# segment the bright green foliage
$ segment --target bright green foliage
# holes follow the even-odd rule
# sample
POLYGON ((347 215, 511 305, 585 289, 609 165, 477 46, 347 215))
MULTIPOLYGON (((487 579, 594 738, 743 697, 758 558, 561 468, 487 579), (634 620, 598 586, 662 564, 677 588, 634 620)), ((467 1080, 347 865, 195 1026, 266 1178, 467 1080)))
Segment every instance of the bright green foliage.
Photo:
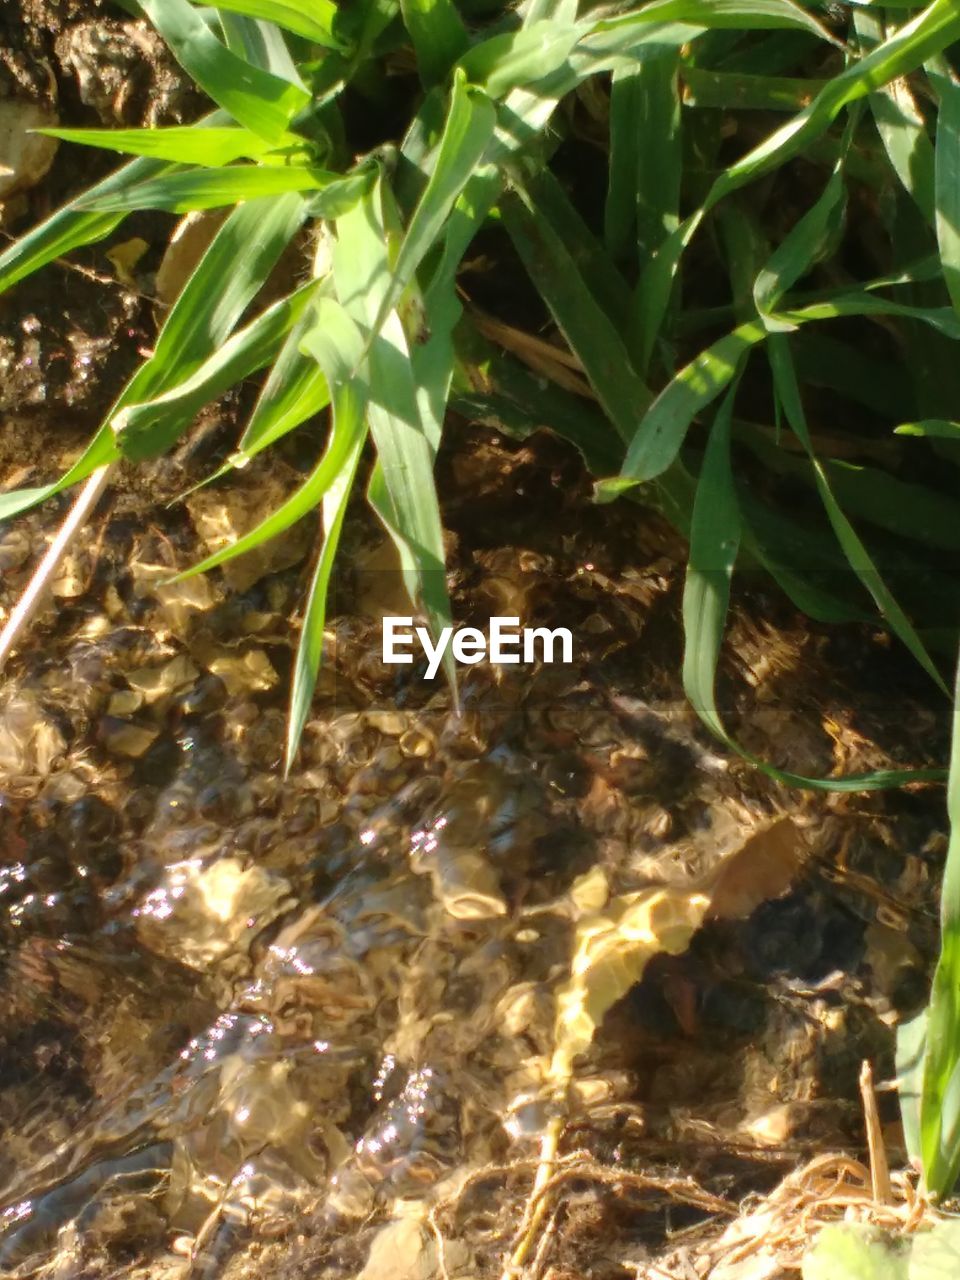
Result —
MULTIPOLYGON (((942 393, 851 344, 849 323, 889 334, 945 369, 957 336, 957 91, 949 57, 960 23, 953 0, 935 0, 924 10, 861 8, 847 21, 814 0, 655 0, 611 10, 540 0, 478 16, 456 0, 369 0, 340 10, 328 0, 228 0, 207 9, 189 0, 142 0, 141 8, 218 110, 195 125, 149 130, 53 130, 64 142, 105 147, 138 157, 0 255, 0 289, 76 247, 111 235, 127 212, 151 207, 171 212, 236 207, 167 319, 152 357, 134 377, 83 455, 58 483, 0 498, 0 517, 10 516, 121 456, 144 459, 172 446, 206 403, 263 367, 269 369, 252 416, 222 476, 330 406, 331 422, 361 417, 376 454, 367 496, 395 541, 412 602, 436 628, 448 620, 440 510, 431 473, 449 401, 518 433, 546 424, 574 442, 597 474, 599 498, 631 493, 657 505, 692 537, 685 676, 689 696, 715 732, 726 738, 711 699, 730 582, 739 555, 768 569, 795 601, 819 618, 866 617, 872 606, 941 688, 939 644, 960 619, 960 583, 923 562, 924 548, 956 548, 949 494, 820 452, 821 425, 806 423, 807 385, 829 388, 868 415, 892 402, 905 449, 937 448, 951 466, 957 460, 950 383, 942 393), (497 218, 597 398, 598 412, 558 386, 545 391, 519 363, 481 340, 457 293, 458 265, 490 218, 497 218), (423 86, 407 117, 388 119, 395 145, 356 159, 345 131, 344 95, 361 93, 372 111, 403 57, 423 86), (607 194, 598 220, 551 168, 559 144, 576 143, 578 94, 608 133, 607 194), (883 201, 890 252, 870 278, 830 280, 829 263, 842 254, 853 202, 883 201), (314 280, 264 309, 245 315, 283 249, 309 223, 324 246, 314 280), (822 179, 796 207, 789 231, 768 225, 762 201, 733 207, 743 187, 773 180, 798 157, 822 179), (803 452, 785 451, 761 425, 736 418, 735 395, 766 354, 773 377, 770 421, 785 424, 803 452), (701 264, 716 212, 732 303, 698 310, 699 281, 680 270, 695 241, 701 264), (761 485, 743 489, 739 457, 809 490, 803 523, 772 506, 761 485), (751 145, 723 151, 723 133, 753 112, 787 113, 751 145), (361 342, 352 369, 316 337, 319 314, 361 342), (700 564, 718 559, 724 570, 707 591, 700 564), (702 425, 726 396, 706 453, 702 425), (929 584, 946 584, 937 608, 929 584)), ((327 536, 312 594, 293 702, 304 715, 318 658, 324 592, 348 495, 362 462, 356 431, 343 429, 290 499, 239 543, 196 567, 209 570, 323 505, 327 536)), ((829 786, 890 785, 897 774, 797 782, 829 786)))
MULTIPOLYGON (((327 440, 297 489, 253 531, 190 570, 203 573, 260 544, 319 507, 324 534, 307 598, 291 693, 287 766, 294 758, 321 660, 327 595, 349 499, 359 483, 394 542, 413 608, 436 630, 449 622, 441 517, 433 473, 447 406, 520 437, 545 425, 574 444, 597 479, 598 501, 627 496, 656 506, 691 539, 684 600, 684 689, 703 721, 732 749, 743 752, 721 720, 713 694, 736 567, 766 570, 799 608, 824 621, 880 619, 940 690, 960 624, 960 499, 960 359, 960 8, 955 0, 842 6, 808 0, 658 0, 601 7, 575 1, 333 0, 140 0, 140 7, 216 109, 193 125, 147 130, 56 129, 58 139, 136 157, 0 254, 0 292, 73 249, 105 240, 132 210, 232 209, 163 325, 152 356, 137 370, 78 461, 54 484, 0 496, 0 520, 11 517, 121 458, 152 458, 178 442, 204 406, 259 370, 263 385, 235 451, 212 481, 324 414, 327 440), (458 271, 480 235, 494 228, 504 279, 522 267, 532 285, 530 313, 503 318, 532 332, 552 322, 592 392, 593 401, 547 381, 482 336, 458 288, 458 271), (282 253, 309 235, 315 266, 282 298, 262 293, 282 253), (375 124, 383 145, 364 155, 349 133, 358 115, 375 124), (570 181, 588 148, 598 182, 570 181)), ((956 746, 949 790, 953 831, 943 903, 943 950, 928 1018, 911 1040, 911 1123, 931 1192, 947 1192, 960 1168, 960 749, 956 746)), ((942 776, 938 769, 811 780, 752 762, 793 786, 856 790, 942 776)), ((804 1274, 818 1277, 852 1242, 824 1235, 804 1274)))
POLYGON ((803 1259, 801 1280, 952 1280, 960 1271, 960 1225, 954 1220, 940 1220, 931 1229, 901 1238, 890 1237, 876 1229, 862 1224, 831 1225, 821 1231, 803 1259))

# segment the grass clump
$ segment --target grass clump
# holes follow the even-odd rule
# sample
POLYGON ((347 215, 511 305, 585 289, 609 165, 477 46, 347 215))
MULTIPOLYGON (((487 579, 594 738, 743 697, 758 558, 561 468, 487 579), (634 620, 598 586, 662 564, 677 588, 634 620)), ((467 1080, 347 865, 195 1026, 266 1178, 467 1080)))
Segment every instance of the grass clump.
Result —
MULTIPOLYGON (((215 108, 194 126, 141 130, 50 130, 66 142, 107 148, 134 157, 0 255, 0 291, 74 249, 106 239, 133 210, 231 210, 164 322, 155 345, 72 468, 52 485, 0 495, 0 519, 83 482, 79 512, 89 507, 119 459, 148 460, 172 448, 207 403, 264 369, 260 395, 223 475, 326 410, 330 424, 324 448, 300 487, 254 530, 190 571, 204 572, 276 535, 319 505, 325 534, 307 599, 292 686, 287 759, 296 753, 321 658, 327 589, 350 494, 363 476, 367 498, 395 542, 412 604, 435 632, 450 622, 434 464, 448 406, 520 436, 544 425, 574 443, 597 479, 597 500, 633 497, 660 508, 691 540, 684 605, 684 688, 704 722, 732 748, 712 692, 733 574, 738 565, 764 569, 808 615, 830 622, 880 617, 944 695, 943 654, 953 654, 960 615, 958 464, 960 460, 960 88, 952 60, 960 34, 957 0, 914 5, 780 0, 664 0, 597 7, 570 0, 359 0, 341 9, 326 0, 232 0, 202 8, 185 0, 133 0, 215 108), (520 316, 486 317, 461 294, 463 260, 478 240, 505 276, 520 262, 531 286, 518 292, 520 316), (277 301, 257 304, 281 253, 309 225, 317 243, 309 279, 277 301), (550 324, 557 341, 544 345, 531 330, 550 324)), ((945 1193, 959 1168, 960 954, 953 893, 960 853, 953 840, 944 903, 944 951, 929 1015, 920 1140, 929 1190, 945 1193)), ((856 790, 932 775, 890 772, 843 779, 801 779, 754 762, 794 785, 856 790)))

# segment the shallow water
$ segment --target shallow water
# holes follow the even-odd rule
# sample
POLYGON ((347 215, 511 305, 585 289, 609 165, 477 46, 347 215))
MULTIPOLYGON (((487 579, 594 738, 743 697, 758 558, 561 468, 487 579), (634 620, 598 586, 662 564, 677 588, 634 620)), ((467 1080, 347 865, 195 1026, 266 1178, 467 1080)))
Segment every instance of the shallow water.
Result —
MULTIPOLYGON (((939 854, 933 800, 814 798, 780 790, 717 747, 697 725, 677 688, 676 548, 665 529, 586 508, 576 489, 495 553, 482 544, 495 461, 512 477, 517 450, 483 440, 473 510, 460 506, 452 576, 457 617, 472 621, 509 604, 530 625, 575 625, 579 652, 572 667, 463 670, 461 717, 452 717, 446 691, 380 665, 376 601, 389 599, 390 575, 345 576, 325 670, 295 770, 283 781, 284 689, 299 568, 265 565, 242 593, 215 579, 160 585, 197 552, 182 510, 106 519, 95 571, 76 553, 83 592, 63 591, 7 674, 0 695, 0 946, 0 1120, 8 1136, 0 1163, 0 1267, 25 1275, 46 1259, 64 1275, 81 1262, 99 1275, 149 1259, 154 1274, 241 1274, 256 1242, 283 1241, 279 1265, 296 1255, 290 1235, 326 1242, 326 1270, 355 1267, 347 1243, 400 1213, 446 1200, 477 1169, 531 1159, 550 1114, 565 1114, 570 1142, 633 1168, 667 1149, 757 1152, 859 1138, 853 1076, 863 1054, 889 1063, 891 1022, 920 998, 933 935, 931 884, 939 854), (558 992, 569 975, 585 877, 601 869, 610 902, 657 887, 715 892, 715 914, 681 957, 659 957, 611 1011, 562 1100, 551 1082, 558 992)), ((885 758, 868 731, 887 694, 860 678, 858 726, 839 730, 852 691, 831 687, 811 631, 797 620, 760 637, 738 622, 729 677, 739 682, 732 718, 753 749, 811 773, 885 758)), ((482 1227, 453 1224, 469 1268, 491 1270, 509 1243, 526 1193, 521 1178, 482 1227)), ((5 606, 24 579, 45 515, 0 533, 5 606)), ((902 758, 923 763, 929 714, 904 694, 902 758)), ((371 534, 358 527, 351 555, 368 564, 371 534)))

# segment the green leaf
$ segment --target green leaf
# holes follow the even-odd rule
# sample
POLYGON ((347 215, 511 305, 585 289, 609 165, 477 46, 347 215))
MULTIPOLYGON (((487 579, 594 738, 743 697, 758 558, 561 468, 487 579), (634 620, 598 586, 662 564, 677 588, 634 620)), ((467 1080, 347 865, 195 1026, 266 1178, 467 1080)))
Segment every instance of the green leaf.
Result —
MULTIPOLYGON (((378 457, 367 495, 392 537, 400 555, 404 581, 414 607, 424 610, 434 637, 451 621, 446 585, 442 528, 433 471, 435 447, 426 430, 413 376, 408 340, 398 313, 391 310, 378 333, 374 328, 395 279, 389 268, 388 238, 394 235, 400 218, 382 176, 369 194, 352 211, 336 222, 337 238, 333 256, 335 285, 340 301, 365 333, 365 357, 368 379, 368 418, 378 457)), ((456 696, 455 668, 450 654, 444 668, 456 696)))
POLYGON ((453 65, 468 49, 470 43, 468 34, 452 0, 400 0, 405 25, 412 39, 417 57, 417 68, 423 84, 428 89, 444 79, 453 65))
POLYGON ((460 59, 459 66, 472 83, 482 85, 490 97, 496 100, 503 98, 512 90, 538 82, 546 82, 564 67, 570 54, 582 33, 582 28, 575 23, 544 19, 516 31, 495 35, 475 45, 460 59))
POLYGON ((924 1061, 926 1046, 927 1013, 925 1009, 908 1021, 899 1022, 896 1032, 896 1067, 897 1089, 906 1148, 911 1160, 919 1161, 921 1157, 921 1105, 924 1061))
POLYGON ((939 97, 935 158, 935 222, 943 275, 954 307, 960 314, 960 86, 955 83, 950 74, 937 74, 933 78, 939 97))
POLYGON ((605 240, 613 257, 625 257, 638 247, 640 263, 677 227, 682 161, 679 90, 677 82, 678 50, 669 46, 660 52, 654 48, 633 67, 613 72, 610 100, 610 146, 609 181, 605 212, 605 240))
POLYGON ((730 584, 740 548, 741 524, 730 461, 730 432, 735 391, 730 391, 717 415, 710 434, 696 493, 691 523, 690 546, 683 599, 684 652, 682 672, 684 692, 699 716, 718 738, 725 740, 727 736, 716 706, 714 688, 716 667, 729 601, 730 584))
POLYGON ((508 233, 530 277, 549 308, 572 350, 580 362, 605 412, 621 437, 626 440, 631 438, 638 418, 650 401, 650 393, 632 367, 629 355, 616 326, 597 301, 548 216, 545 208, 536 203, 530 193, 518 190, 501 201, 501 214, 508 233))
POLYGON ((844 107, 895 79, 908 73, 960 37, 960 13, 953 0, 934 0, 929 6, 878 47, 829 81, 810 105, 727 170, 715 183, 704 206, 710 208, 726 195, 790 159, 829 127, 844 107))
POLYGON ((277 167, 242 165, 216 170, 195 170, 167 175, 133 186, 126 190, 79 201, 78 207, 103 212, 131 211, 152 208, 181 213, 218 207, 291 192, 302 192, 328 188, 338 181, 338 175, 323 170, 299 166, 277 167))
MULTIPOLYGON (((721 199, 793 158, 825 133, 842 110, 852 102, 905 75, 960 38, 960 11, 953 0, 933 0, 929 7, 908 22, 880 46, 827 82, 812 103, 722 173, 713 183, 703 204, 686 218, 647 265, 637 290, 637 346, 641 359, 640 373, 645 372, 661 327, 681 256, 707 214, 721 199)), ((645 6, 641 13, 648 14, 653 6, 645 6)))
POLYGON ((316 322, 304 340, 306 348, 318 362, 331 392, 332 425, 330 443, 321 467, 336 458, 336 470, 323 499, 324 538, 307 601, 292 681, 286 755, 286 772, 291 767, 309 711, 322 654, 328 588, 346 510, 367 432, 364 416, 366 386, 354 373, 362 357, 363 335, 342 307, 331 299, 321 298, 317 303, 316 322))
MULTIPOLYGON (((133 129, 86 129, 50 128, 36 131, 60 140, 134 155, 151 157, 179 164, 198 165, 219 168, 241 158, 260 158, 272 145, 246 129, 233 127, 206 128, 198 126, 174 126, 165 128, 133 129)), ((94 189, 79 200, 95 199, 94 189)), ((128 180, 122 185, 135 187, 138 182, 128 180)), ((291 135, 289 141, 295 143, 303 141, 291 135)))
POLYGON ((299 0, 298 4, 290 0, 212 0, 216 9, 231 12, 274 23, 285 29, 323 46, 334 49, 343 48, 342 43, 333 33, 333 26, 337 18, 337 6, 330 0, 299 0))
POLYGON ((960 423, 941 419, 927 419, 919 421, 900 424, 894 429, 894 433, 900 435, 917 436, 956 440, 960 440, 960 423))
POLYGON ((308 312, 292 329, 273 366, 238 445, 237 459, 243 464, 329 404, 329 389, 316 359, 303 353, 301 347, 304 336, 314 323, 313 313, 308 312))
POLYGON ((839 161, 824 190, 813 206, 800 218, 757 276, 753 289, 754 303, 768 327, 774 328, 783 323, 775 321, 770 314, 793 285, 835 245, 843 224, 846 206, 846 188, 841 166, 839 161))
POLYGON ((825 80, 714 70, 685 64, 681 70, 684 87, 684 105, 694 108, 777 111, 797 111, 805 107, 825 87, 825 80))
POLYGON ((947 687, 915 629, 888 588, 865 547, 836 501, 825 472, 813 449, 786 337, 782 335, 773 335, 768 347, 777 395, 784 409, 788 423, 803 445, 813 467, 816 485, 831 525, 851 568, 872 597, 879 611, 892 631, 941 690, 949 696, 947 687))
POLYGON ((228 50, 213 34, 198 12, 185 0, 140 0, 141 6, 161 35, 182 67, 217 104, 230 113, 239 124, 277 146, 281 143, 293 118, 310 104, 309 93, 285 79, 262 70, 228 50))
POLYGON ((938 1199, 952 1191, 960 1170, 960 1017, 960 665, 958 661, 954 697, 950 764, 947 788, 947 804, 950 832, 941 892, 941 950, 933 981, 927 1013, 927 1028, 921 1108, 921 1145, 924 1179, 927 1190, 938 1199))
MULTIPOLYGON (((695 415, 713 401, 730 383, 750 349, 765 339, 768 334, 762 321, 752 321, 740 326, 705 349, 671 380, 650 407, 634 431, 620 475, 620 479, 640 483, 652 479, 666 469, 675 457, 695 415)), ((603 484, 600 493, 613 492, 603 484)))
POLYGON ((424 257, 439 241, 452 208, 478 167, 492 137, 496 119, 494 106, 483 93, 468 86, 462 72, 458 71, 454 77, 449 111, 430 178, 413 214, 399 249, 390 282, 371 330, 372 334, 378 333, 385 318, 411 280, 424 257))
MULTIPOLYGON (((78 247, 98 242, 110 235, 123 220, 124 215, 80 212, 78 199, 73 200, 18 240, 0 256, 0 293, 5 292, 18 282, 49 263, 78 247)), ((158 161, 142 159, 129 163, 85 193, 87 197, 105 197, 163 173, 167 167, 158 161)))
POLYGON ((690 530, 690 544, 682 607, 685 643, 683 665, 684 693, 706 726, 728 747, 772 778, 794 787, 813 790, 849 791, 883 789, 908 782, 942 777, 942 770, 888 771, 834 778, 812 778, 776 768, 752 754, 731 738, 722 724, 715 698, 715 677, 729 605, 730 585, 742 538, 742 522, 730 458, 731 423, 736 386, 728 393, 713 423, 697 487, 690 530))
MULTIPOLYGON (((715 399, 729 384, 740 363, 752 347, 766 340, 770 318, 745 323, 701 352, 666 385, 642 418, 631 440, 619 478, 598 482, 597 498, 604 502, 620 495, 628 486, 651 480, 665 470, 676 457, 693 417, 715 399)), ((917 319, 949 337, 960 338, 960 326, 951 308, 914 307, 864 293, 840 294, 827 301, 775 313, 776 327, 792 328, 809 322, 849 316, 886 315, 917 319)))
POLYGON ((166 392, 144 403, 128 404, 116 414, 112 422, 122 454, 131 461, 139 461, 158 456, 170 448, 203 407, 271 361, 294 324, 301 318, 316 290, 314 281, 293 294, 273 304, 214 351, 191 375, 166 392))
POLYGON ((829 1224, 819 1232, 813 1245, 804 1256, 802 1266, 802 1280, 910 1280, 912 1273, 908 1268, 909 1246, 900 1249, 896 1241, 889 1242, 878 1229, 864 1224, 829 1224))
POLYGON ((82 455, 59 480, 42 487, 0 495, 0 520, 25 510, 87 477, 99 466, 120 458, 119 449, 110 422, 124 406, 157 396, 189 376, 224 343, 307 215, 303 198, 290 194, 242 205, 229 215, 168 315, 156 342, 153 355, 132 377, 82 455))
MULTIPOLYGON (((934 219, 935 197, 934 149, 928 136, 923 118, 906 78, 893 81, 869 96, 869 104, 887 155, 898 178, 931 224, 934 219)), ((883 29, 880 12, 858 9, 854 13, 854 25, 864 50, 870 50, 882 43, 883 29)))

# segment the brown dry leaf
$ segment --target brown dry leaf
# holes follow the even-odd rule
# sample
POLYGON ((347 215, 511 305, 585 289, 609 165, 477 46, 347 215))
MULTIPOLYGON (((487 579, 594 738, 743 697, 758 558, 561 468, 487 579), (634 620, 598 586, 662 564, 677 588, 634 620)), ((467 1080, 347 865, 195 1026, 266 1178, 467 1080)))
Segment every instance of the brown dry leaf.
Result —
POLYGON ((15 98, 0 100, 0 199, 7 199, 16 192, 26 190, 36 185, 50 169, 59 145, 57 140, 31 131, 41 128, 54 127, 59 123, 56 115, 38 104, 15 98))
POLYGON ((681 954, 702 922, 711 900, 705 894, 680 892, 670 889, 646 889, 612 899, 602 912, 585 917, 577 924, 570 978, 558 992, 554 1052, 549 1075, 557 1086, 565 1086, 572 1077, 574 1059, 590 1046, 595 1032, 609 1009, 640 979, 649 960, 658 953, 681 954))
POLYGON ((228 211, 219 209, 189 213, 177 224, 156 274, 156 293, 161 302, 169 306, 173 304, 209 246, 224 220, 228 211))
POLYGON ((150 247, 147 241, 138 236, 117 245, 106 251, 105 256, 113 267, 117 277, 120 282, 130 288, 135 289, 139 288, 139 284, 134 274, 134 268, 150 247))
POLYGON ((710 917, 718 919, 744 918, 764 902, 779 897, 790 888, 806 857, 807 849, 803 833, 791 818, 783 817, 751 836, 742 847, 724 862, 711 888, 710 917))

